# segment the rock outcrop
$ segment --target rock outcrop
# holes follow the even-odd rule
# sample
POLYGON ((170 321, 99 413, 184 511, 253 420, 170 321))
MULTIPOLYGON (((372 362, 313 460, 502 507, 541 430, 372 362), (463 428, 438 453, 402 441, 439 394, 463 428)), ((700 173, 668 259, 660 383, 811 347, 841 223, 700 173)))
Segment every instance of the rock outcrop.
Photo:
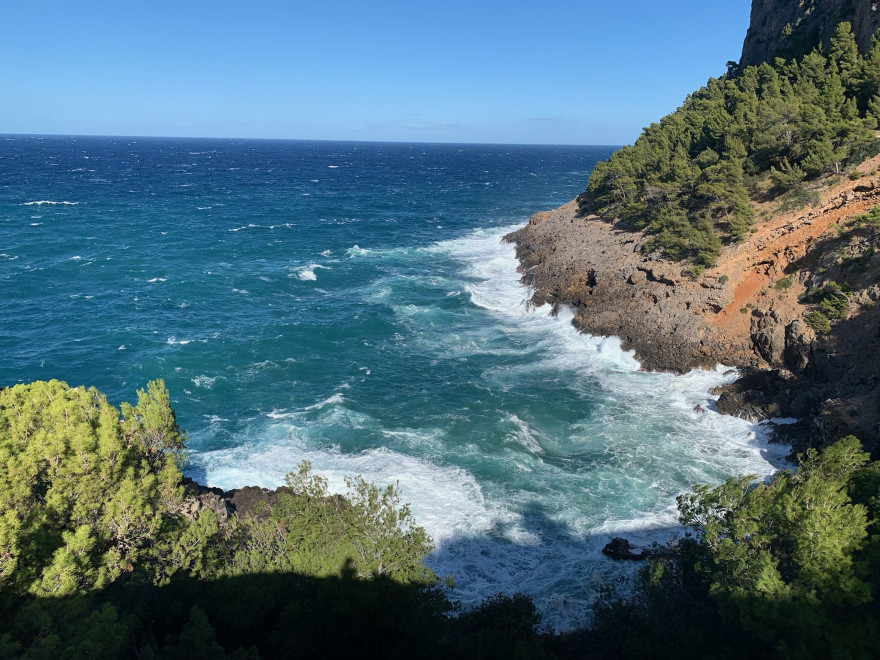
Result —
POLYGON ((271 507, 275 505, 281 493, 292 493, 291 489, 283 486, 273 490, 252 486, 226 491, 216 487, 207 487, 187 477, 183 479, 184 495, 183 503, 179 512, 190 519, 194 519, 202 509, 212 511, 220 521, 225 521, 232 513, 241 516, 249 516, 259 520, 268 516, 271 507))
POLYGON ((696 275, 681 265, 641 251, 647 235, 618 229, 613 224, 588 213, 580 199, 553 210, 534 214, 527 225, 505 237, 515 243, 524 283, 533 288, 532 304, 569 305, 575 309, 574 323, 579 330, 595 335, 620 337, 624 349, 633 349, 644 369, 682 372, 719 363, 747 369, 738 383, 719 390, 718 410, 748 418, 803 417, 801 424, 787 429, 797 451, 807 444, 821 447, 851 432, 873 449, 878 435, 880 380, 880 304, 880 254, 874 256, 874 244, 880 245, 880 229, 858 229, 851 219, 880 204, 880 156, 860 165, 861 177, 823 190, 818 207, 769 216, 743 243, 725 247, 715 268, 696 275), (818 290, 831 281, 844 282, 851 288, 844 318, 836 322, 830 334, 815 331, 804 321, 810 308, 802 296, 808 290, 818 290))
POLYGON ((870 0, 753 0, 749 28, 744 42, 740 66, 759 64, 776 56, 790 57, 804 54, 820 43, 827 43, 841 21, 850 22, 860 50, 864 53, 870 49, 872 36, 880 26, 880 3, 870 0))
POLYGON ((677 545, 670 541, 667 547, 660 546, 655 543, 650 548, 642 548, 637 551, 637 547, 632 545, 627 539, 619 537, 614 537, 610 542, 603 547, 602 553, 613 560, 636 561, 654 558, 671 557, 677 555, 677 545))
POLYGON ((702 322, 700 313, 710 309, 719 310, 733 297, 722 287, 703 287, 681 275, 681 266, 641 253, 645 235, 619 230, 597 217, 580 217, 578 204, 574 201, 553 211, 536 214, 524 228, 508 235, 506 239, 515 243, 525 283, 535 289, 532 301, 535 305, 572 305, 576 310, 574 323, 581 331, 596 335, 613 335, 621 338, 624 348, 634 350, 645 369, 684 372, 694 367, 712 364, 717 361, 705 339, 711 329, 702 322))

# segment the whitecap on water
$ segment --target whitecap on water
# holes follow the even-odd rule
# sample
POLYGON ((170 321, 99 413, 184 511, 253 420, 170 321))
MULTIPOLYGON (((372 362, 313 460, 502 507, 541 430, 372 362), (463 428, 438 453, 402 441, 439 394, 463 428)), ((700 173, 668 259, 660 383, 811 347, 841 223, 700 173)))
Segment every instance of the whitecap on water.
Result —
POLYGON ((62 201, 40 200, 27 202, 20 204, 23 206, 30 206, 37 205, 35 206, 50 205, 66 205, 71 206, 78 205, 80 202, 62 201))
POLYGON ((293 273, 289 273, 289 277, 296 277, 303 281, 316 281, 317 279, 316 269, 327 269, 330 267, 312 263, 305 266, 296 267, 293 273))
POLYGON ((417 523, 424 526, 439 547, 455 538, 456 534, 477 535, 485 533, 501 523, 510 524, 514 519, 509 513, 486 502, 479 484, 469 472, 453 466, 443 466, 383 447, 375 448, 352 454, 341 452, 335 448, 311 449, 292 431, 287 443, 258 447, 250 446, 199 453, 198 464, 206 470, 209 485, 230 489, 248 483, 271 488, 284 484, 284 476, 304 460, 310 461, 314 472, 327 478, 330 491, 338 493, 347 493, 346 479, 359 474, 376 485, 398 484, 404 501, 410 502, 417 523))
POLYGON ((192 381, 197 387, 209 389, 213 386, 217 379, 217 377, 210 377, 206 375, 201 375, 192 379, 192 381))

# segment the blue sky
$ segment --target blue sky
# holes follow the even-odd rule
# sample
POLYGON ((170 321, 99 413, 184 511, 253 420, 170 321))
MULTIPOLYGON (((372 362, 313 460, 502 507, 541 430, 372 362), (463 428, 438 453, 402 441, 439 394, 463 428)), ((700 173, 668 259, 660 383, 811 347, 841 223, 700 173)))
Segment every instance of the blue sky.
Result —
POLYGON ((5 28, 0 44, 0 133, 245 137, 311 139, 572 144, 622 144, 632 142, 644 126, 675 109, 687 94, 725 71, 725 62, 738 59, 749 20, 750 0, 595 1, 590 0, 401 2, 388 0, 335 1, 153 0, 77 1, 5 0, 0 15, 5 28))

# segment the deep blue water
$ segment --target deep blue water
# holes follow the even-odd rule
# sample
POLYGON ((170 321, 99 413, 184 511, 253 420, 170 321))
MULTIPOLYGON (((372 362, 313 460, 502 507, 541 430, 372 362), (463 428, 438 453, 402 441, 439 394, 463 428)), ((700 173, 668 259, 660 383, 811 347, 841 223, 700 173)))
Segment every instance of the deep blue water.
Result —
POLYGON ((675 534, 674 496, 696 482, 716 482, 734 473, 768 474, 777 460, 746 422, 692 409, 710 403, 708 388, 726 377, 701 371, 682 377, 642 372, 614 339, 601 340, 575 334, 569 314, 527 309, 512 250, 500 237, 527 221, 531 213, 567 202, 584 189, 592 165, 612 152, 608 147, 389 144, 234 140, 0 136, 0 385, 54 378, 101 388, 114 403, 130 399, 149 379, 164 377, 189 442, 188 473, 226 489, 252 483, 274 487, 304 457, 340 491, 345 476, 359 473, 379 483, 397 482, 438 545, 429 562, 440 575, 455 574, 455 597, 469 603, 496 592, 522 590, 533 595, 551 625, 564 626, 580 621, 597 587, 617 570, 598 552, 613 533, 647 541, 675 534))

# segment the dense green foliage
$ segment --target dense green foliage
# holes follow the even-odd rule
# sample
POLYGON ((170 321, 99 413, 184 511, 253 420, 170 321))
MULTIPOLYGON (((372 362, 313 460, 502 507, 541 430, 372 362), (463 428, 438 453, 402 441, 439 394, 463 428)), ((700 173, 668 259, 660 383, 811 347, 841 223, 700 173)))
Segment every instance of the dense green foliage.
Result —
POLYGON ((874 133, 880 119, 880 39, 875 38, 873 50, 861 57, 848 23, 842 23, 826 55, 816 50, 797 60, 761 64, 708 81, 707 85, 688 97, 681 108, 645 129, 634 145, 622 148, 594 169, 587 186, 597 212, 627 228, 648 230, 652 237, 645 245, 647 251, 659 250, 673 260, 690 259, 701 265, 712 266, 719 255, 723 242, 742 240, 754 218, 751 200, 763 194, 779 194, 789 190, 799 191, 808 179, 839 170, 877 153, 880 147, 874 133))
POLYGON ((434 582, 433 574, 420 561, 433 547, 424 529, 413 524, 408 505, 401 505, 397 489, 389 485, 383 491, 359 477, 349 481, 349 498, 330 496, 325 478, 309 474, 310 465, 306 462, 286 478, 292 493, 281 495, 264 519, 235 517, 224 527, 216 552, 220 560, 216 573, 227 576, 280 571, 322 577, 338 575, 343 568, 353 571, 356 577, 366 579, 376 576, 387 576, 401 582, 427 584, 434 582))
POLYGON ((808 291, 799 299, 801 303, 815 305, 805 316, 806 323, 815 330, 828 335, 831 331, 831 321, 845 318, 849 304, 849 297, 840 285, 833 281, 828 283, 820 289, 808 291))
POLYGON ((99 392, 51 381, 0 390, 0 448, 3 508, 0 598, 0 657, 258 658, 263 657, 470 657, 493 658, 606 657, 757 657, 869 657, 880 639, 876 608, 872 607, 880 581, 880 464, 869 465, 856 439, 848 437, 820 453, 810 449, 795 472, 782 471, 765 484, 746 476, 716 487, 700 486, 678 500, 681 522, 693 532, 644 569, 635 588, 622 598, 610 591, 598 605, 592 628, 562 636, 537 635, 540 616, 527 596, 499 594, 464 612, 450 602, 421 560, 431 543, 391 486, 382 490, 359 479, 351 480, 349 497, 329 495, 326 482, 302 463, 271 507, 224 519, 208 509, 186 517, 179 468, 184 442, 161 380, 138 392, 138 405, 115 410, 99 392))
MULTIPOLYGON (((423 528, 416 526, 395 487, 379 488, 357 477, 349 482, 349 497, 329 495, 325 479, 311 474, 307 462, 291 473, 275 504, 252 515, 224 517, 207 508, 188 516, 180 468, 185 444, 162 381, 151 382, 138 396, 137 405, 124 404, 117 411, 99 391, 52 381, 0 388, 0 657, 181 657, 222 657, 230 650, 235 657, 276 657, 288 652, 287 645, 304 644, 294 656, 346 655, 370 644, 403 658, 424 643, 436 646, 454 620, 444 615, 453 608, 422 561, 432 545, 423 528)), ((531 631, 537 619, 533 606, 512 618, 531 631)), ((455 643, 465 649, 479 640, 462 626, 455 643)))
POLYGON ((857 224, 865 224, 874 227, 880 226, 880 205, 873 208, 867 213, 855 217, 854 220, 857 224))
POLYGON ((182 442, 161 380, 138 392, 138 406, 124 406, 124 419, 95 389, 70 388, 57 380, 13 387, 0 392, 0 508, 0 588, 3 592, 58 596, 104 587, 138 565, 149 565, 154 542, 168 532, 165 511, 181 494, 178 464, 182 442))
POLYGON ((693 493, 678 497, 681 522, 694 532, 679 542, 679 556, 656 561, 643 571, 635 594, 627 598, 608 598, 599 608, 594 633, 605 654, 620 657, 704 657, 710 648, 714 657, 872 657, 878 641, 878 613, 873 603, 877 594, 880 563, 880 538, 877 534, 879 520, 880 466, 870 464, 857 439, 848 436, 820 453, 810 449, 796 472, 780 471, 768 483, 754 484, 751 477, 731 479, 719 487, 697 486, 693 493))

